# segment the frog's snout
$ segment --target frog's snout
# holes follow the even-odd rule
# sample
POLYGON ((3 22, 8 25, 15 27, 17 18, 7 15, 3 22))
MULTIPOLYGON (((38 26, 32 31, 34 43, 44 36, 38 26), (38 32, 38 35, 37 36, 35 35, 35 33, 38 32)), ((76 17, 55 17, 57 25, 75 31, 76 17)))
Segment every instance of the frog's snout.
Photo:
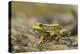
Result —
POLYGON ((37 25, 33 25, 32 28, 34 29, 38 29, 36 30, 41 29, 40 26, 36 24, 37 25))

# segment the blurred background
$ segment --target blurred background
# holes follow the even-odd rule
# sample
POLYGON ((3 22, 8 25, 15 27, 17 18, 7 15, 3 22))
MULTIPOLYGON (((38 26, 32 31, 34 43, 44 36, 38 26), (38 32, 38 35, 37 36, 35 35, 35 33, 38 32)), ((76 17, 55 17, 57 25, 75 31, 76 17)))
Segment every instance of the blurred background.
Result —
MULTIPOLYGON (((66 4, 68 5, 64 4, 53 4, 43 3, 39 3, 23 2, 19 2, 15 1, 11 3, 11 40, 12 38, 11 43, 13 53, 14 52, 31 51, 39 51, 39 49, 33 49, 36 44, 39 40, 38 40, 37 36, 40 36, 37 34, 36 36, 35 34, 32 30, 31 28, 33 24, 34 25, 36 23, 50 24, 54 24, 57 23, 64 27, 66 29, 70 31, 71 33, 71 39, 72 39, 74 43, 71 43, 75 45, 76 46, 72 46, 71 44, 71 48, 73 48, 77 47, 77 40, 78 42, 77 37, 77 35, 78 31, 77 33, 78 27, 78 15, 77 17, 78 13, 77 15, 78 10, 77 12, 78 6, 76 5, 72 5, 66 4), (35 43, 33 46, 32 43, 35 43), (24 37, 28 37, 28 39, 26 38, 24 37)), ((63 48, 66 49, 66 47, 63 48)))
MULTIPOLYGON (((69 5, 62 4, 58 5, 60 4, 49 4, 37 3, 33 3, 19 2, 12 2, 12 9, 11 7, 12 11, 12 19, 17 20, 19 20, 16 22, 20 22, 27 25, 27 26, 31 26, 30 27, 37 22, 46 23, 44 24, 49 24, 58 23, 62 25, 60 26, 64 26, 64 27, 69 29, 70 30, 71 30, 75 27, 74 31, 76 29, 77 30, 76 26, 78 26, 74 24, 77 24, 77 6, 75 5, 71 5, 67 4, 69 5)), ((77 33, 77 31, 73 32, 76 33, 77 33)))

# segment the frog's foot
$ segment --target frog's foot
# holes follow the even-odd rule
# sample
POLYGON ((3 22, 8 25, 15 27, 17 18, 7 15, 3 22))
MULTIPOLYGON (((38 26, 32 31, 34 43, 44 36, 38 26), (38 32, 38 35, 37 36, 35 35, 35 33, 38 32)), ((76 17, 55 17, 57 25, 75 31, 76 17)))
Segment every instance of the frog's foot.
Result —
POLYGON ((43 41, 39 41, 38 45, 41 45, 39 44, 43 43, 43 41))
POLYGON ((39 41, 38 46, 37 44, 37 48, 39 48, 40 49, 42 45, 43 41, 39 41))

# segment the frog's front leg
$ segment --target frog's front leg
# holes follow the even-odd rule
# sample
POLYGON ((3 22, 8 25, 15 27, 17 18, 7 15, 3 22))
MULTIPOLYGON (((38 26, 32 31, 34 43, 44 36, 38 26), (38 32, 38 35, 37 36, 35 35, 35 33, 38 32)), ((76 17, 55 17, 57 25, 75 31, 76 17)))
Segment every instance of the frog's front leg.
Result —
POLYGON ((40 40, 38 44, 39 45, 41 43, 43 43, 44 36, 42 36, 41 35, 40 40))

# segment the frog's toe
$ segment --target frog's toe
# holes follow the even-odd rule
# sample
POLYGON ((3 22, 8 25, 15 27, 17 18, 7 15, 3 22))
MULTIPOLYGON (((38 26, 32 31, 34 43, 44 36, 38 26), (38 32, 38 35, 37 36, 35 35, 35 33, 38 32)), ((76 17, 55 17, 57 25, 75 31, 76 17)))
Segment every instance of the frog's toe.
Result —
POLYGON ((39 41, 38 45, 41 45, 39 44, 43 43, 43 41, 39 41))

